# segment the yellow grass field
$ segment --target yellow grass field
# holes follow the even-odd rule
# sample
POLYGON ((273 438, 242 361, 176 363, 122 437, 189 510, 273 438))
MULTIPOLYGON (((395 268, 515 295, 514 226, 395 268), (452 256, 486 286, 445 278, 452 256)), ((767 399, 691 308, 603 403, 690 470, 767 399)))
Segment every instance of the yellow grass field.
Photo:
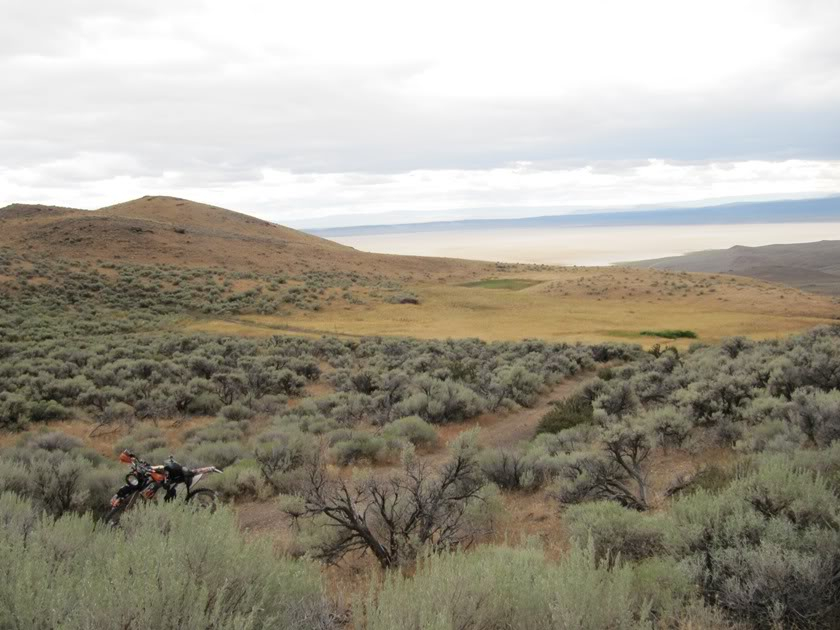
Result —
POLYGON ((184 326, 189 330, 248 335, 297 334, 379 335, 430 338, 479 337, 486 340, 510 340, 536 338, 557 341, 631 341, 649 345, 659 342, 686 347, 695 340, 685 339, 674 341, 639 335, 643 330, 688 329, 696 332, 700 341, 711 342, 733 335, 763 338, 777 337, 836 321, 840 307, 828 298, 746 278, 704 274, 681 274, 621 268, 556 268, 551 270, 518 274, 517 279, 526 279, 532 282, 486 282, 490 286, 510 286, 514 289, 444 284, 425 284, 406 287, 422 299, 419 305, 373 303, 314 312, 187 321, 184 326))

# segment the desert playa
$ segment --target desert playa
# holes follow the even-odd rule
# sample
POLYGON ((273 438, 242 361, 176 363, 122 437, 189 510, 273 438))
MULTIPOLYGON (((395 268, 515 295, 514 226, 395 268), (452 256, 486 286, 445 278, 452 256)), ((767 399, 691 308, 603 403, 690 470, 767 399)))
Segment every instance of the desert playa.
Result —
POLYGON ((441 232, 365 235, 336 237, 331 239, 366 252, 463 258, 480 260, 561 265, 607 265, 621 262, 678 255, 694 251, 729 248, 735 245, 756 246, 777 243, 796 243, 840 239, 840 223, 790 223, 723 225, 587 227, 536 229, 472 230, 441 232))

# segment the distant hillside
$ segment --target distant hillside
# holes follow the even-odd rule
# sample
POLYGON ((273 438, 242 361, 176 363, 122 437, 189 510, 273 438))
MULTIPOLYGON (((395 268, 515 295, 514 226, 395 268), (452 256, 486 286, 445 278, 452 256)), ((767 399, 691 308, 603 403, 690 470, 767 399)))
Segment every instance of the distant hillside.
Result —
POLYGON ((237 212, 173 197, 149 196, 93 211, 41 205, 15 204, 0 209, 0 246, 23 252, 41 253, 68 259, 120 261, 142 264, 172 264, 180 266, 223 267, 229 270, 300 273, 308 271, 333 271, 408 277, 428 280, 467 278, 486 273, 494 267, 488 263, 365 253, 337 243, 237 212))
POLYGON ((691 253, 680 256, 626 263, 630 266, 672 271, 727 273, 787 284, 807 291, 840 296, 840 241, 821 241, 812 243, 771 245, 758 247, 735 246, 724 250, 710 250, 691 253))
POLYGON ((541 216, 529 218, 449 221, 388 225, 374 225, 305 230, 311 234, 328 237, 451 231, 460 230, 479 230, 560 227, 603 227, 612 226, 739 224, 760 223, 819 222, 840 221, 840 196, 815 199, 750 202, 691 208, 638 210, 602 212, 541 216))

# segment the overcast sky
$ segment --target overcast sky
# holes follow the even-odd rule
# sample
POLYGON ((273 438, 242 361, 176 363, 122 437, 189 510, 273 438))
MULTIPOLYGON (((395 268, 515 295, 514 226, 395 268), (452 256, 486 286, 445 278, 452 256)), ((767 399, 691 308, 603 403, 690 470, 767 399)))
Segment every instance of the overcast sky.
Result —
POLYGON ((836 0, 552 0, 342 1, 260 2, 249 0, 0 0, 0 206, 17 200, 93 208, 148 194, 170 194, 233 208, 294 226, 420 220, 500 214, 526 216, 543 207, 591 208, 699 200, 822 195, 840 192, 840 3, 836 0))

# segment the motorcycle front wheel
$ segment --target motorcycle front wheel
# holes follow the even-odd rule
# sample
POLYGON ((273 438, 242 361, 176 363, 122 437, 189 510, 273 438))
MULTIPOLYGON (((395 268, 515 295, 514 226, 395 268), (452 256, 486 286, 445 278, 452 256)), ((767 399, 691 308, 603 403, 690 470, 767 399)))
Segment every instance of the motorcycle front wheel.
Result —
POLYGON ((188 493, 186 500, 187 503, 201 509, 207 509, 212 512, 215 510, 218 500, 216 491, 207 488, 203 488, 188 493))
POLYGON ((122 515, 126 511, 136 502, 139 492, 135 492, 117 506, 110 509, 106 514, 103 520, 107 524, 113 526, 117 526, 122 515))

